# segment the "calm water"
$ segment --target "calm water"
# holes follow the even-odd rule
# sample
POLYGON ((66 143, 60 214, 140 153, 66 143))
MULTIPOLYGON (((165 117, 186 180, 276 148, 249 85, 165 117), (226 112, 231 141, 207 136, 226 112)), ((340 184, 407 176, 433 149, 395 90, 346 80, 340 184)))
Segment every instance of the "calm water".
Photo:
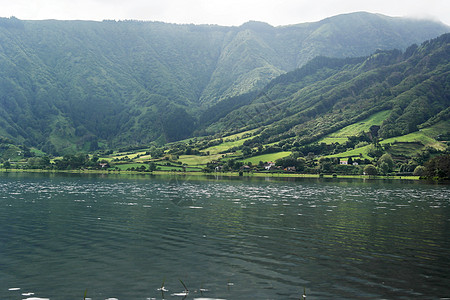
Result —
POLYGON ((312 180, 285 181, 268 179, 248 180, 186 180, 181 178, 92 176, 29 174, 0 174, 0 299, 82 299, 85 291, 90 299, 184 299, 178 294, 184 291, 181 279, 191 291, 185 299, 300 299, 305 287, 308 299, 433 299, 450 298, 450 186, 407 182, 312 180), (164 281, 167 292, 158 291, 164 281))

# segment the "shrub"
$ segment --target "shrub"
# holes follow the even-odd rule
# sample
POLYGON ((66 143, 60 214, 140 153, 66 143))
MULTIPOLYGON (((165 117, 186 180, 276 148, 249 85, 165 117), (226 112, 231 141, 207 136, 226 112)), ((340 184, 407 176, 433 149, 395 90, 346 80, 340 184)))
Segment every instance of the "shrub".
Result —
POLYGON ((371 164, 367 165, 366 165, 364 169, 364 174, 367 175, 377 175, 377 170, 375 166, 371 164))
POLYGON ((426 168, 423 166, 417 166, 414 170, 413 175, 416 176, 424 176, 426 172, 426 168))

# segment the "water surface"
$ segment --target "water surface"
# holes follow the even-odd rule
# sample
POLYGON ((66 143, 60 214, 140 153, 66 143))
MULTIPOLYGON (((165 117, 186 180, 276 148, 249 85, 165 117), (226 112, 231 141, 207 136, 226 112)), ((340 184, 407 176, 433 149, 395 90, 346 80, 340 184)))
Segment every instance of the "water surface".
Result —
POLYGON ((319 179, 277 180, 272 178, 248 180, 216 179, 187 179, 180 177, 144 177, 29 174, 10 174, 0 174, 0 299, 82 299, 85 291, 90 299, 183 299, 181 279, 190 290, 185 299, 299 299, 305 287, 308 299, 437 299, 450 297, 450 188, 446 185, 427 184, 416 182, 319 179), (166 292, 158 291, 164 281, 166 292))

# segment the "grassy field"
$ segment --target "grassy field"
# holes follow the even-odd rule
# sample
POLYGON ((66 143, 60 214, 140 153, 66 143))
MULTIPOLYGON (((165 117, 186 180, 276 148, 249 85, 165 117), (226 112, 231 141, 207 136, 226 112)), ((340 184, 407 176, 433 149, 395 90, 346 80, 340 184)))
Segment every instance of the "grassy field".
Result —
POLYGON ((239 139, 244 135, 246 134, 250 134, 254 133, 257 129, 252 129, 254 130, 250 130, 236 134, 224 137, 223 140, 225 141, 239 139))
POLYGON ((338 131, 334 133, 330 134, 330 137, 339 137, 343 138, 356 135, 363 131, 365 132, 369 131, 370 127, 374 125, 381 125, 384 120, 389 116, 391 110, 385 110, 387 111, 382 111, 375 114, 361 121, 351 125, 345 127, 338 131))
POLYGON ((425 147, 420 143, 394 143, 389 150, 389 153, 395 156, 407 156, 411 157, 420 153, 425 147))
POLYGON ((122 171, 133 168, 140 168, 142 166, 146 166, 144 167, 148 168, 148 166, 147 164, 137 163, 127 163, 123 164, 117 164, 113 166, 116 167, 122 171))
POLYGON ((213 155, 217 154, 221 152, 224 152, 234 147, 240 146, 247 140, 252 138, 254 137, 250 137, 250 138, 241 139, 236 141, 225 141, 222 143, 218 145, 207 148, 202 151, 205 152, 209 151, 210 154, 213 155))
POLYGON ((358 148, 348 151, 332 155, 324 156, 325 157, 333 158, 334 157, 359 157, 368 159, 372 159, 372 158, 368 156, 369 149, 369 145, 367 146, 366 146, 358 148))
POLYGON ((220 158, 222 158, 222 154, 217 154, 213 155, 206 156, 186 155, 181 155, 178 160, 185 164, 189 166, 204 166, 209 162, 213 160, 217 160, 220 158))
MULTIPOLYGON (((419 131, 418 131, 405 135, 397 137, 390 138, 382 141, 379 143, 382 144, 400 142, 419 142, 426 146, 428 146, 441 150, 445 150, 445 145, 442 143, 427 135, 424 130, 426 129, 419 131)), ((434 128, 430 128, 431 131, 434 128)))
POLYGON ((422 132, 426 135, 430 137, 435 138, 440 135, 443 134, 449 133, 450 131, 450 120, 445 120, 447 121, 441 121, 438 123, 432 126, 419 130, 422 132))
MULTIPOLYGON (((448 120, 444 122, 441 122, 433 126, 405 135, 391 138, 380 141, 381 145, 392 144, 390 152, 395 155, 402 155, 411 157, 419 153, 427 146, 444 151, 447 147, 442 143, 434 139, 432 136, 436 136, 447 131, 450 123, 448 120)), ((361 153, 363 158, 371 159, 367 154, 370 146, 366 146, 334 155, 325 156, 328 157, 358 157, 361 153)))
POLYGON ((341 144, 345 143, 348 139, 347 137, 343 138, 339 137, 325 137, 321 139, 318 141, 319 145, 320 143, 324 143, 328 145, 329 144, 337 143, 341 144))
POLYGON ((242 162, 247 163, 251 163, 254 165, 259 163, 260 161, 267 162, 271 161, 274 162, 278 159, 289 156, 292 152, 287 151, 285 152, 281 152, 266 154, 261 155, 248 158, 241 160, 242 162))
POLYGON ((387 110, 383 111, 377 113, 361 121, 351 125, 345 127, 337 131, 326 136, 317 142, 320 143, 324 143, 328 144, 335 143, 344 143, 349 136, 354 136, 358 134, 363 131, 367 132, 371 126, 376 125, 381 125, 384 120, 389 116, 390 112, 391 111, 387 110))
MULTIPOLYGON (((107 157, 104 159, 108 160, 119 159, 119 160, 124 158, 127 157, 131 159, 135 159, 138 156, 145 156, 146 152, 147 151, 142 151, 138 152, 131 153, 131 152, 122 153, 118 153, 114 156, 107 157)), ((150 156, 147 156, 147 158, 150 158, 150 156)), ((104 157, 100 158, 103 159, 103 158, 104 157)))

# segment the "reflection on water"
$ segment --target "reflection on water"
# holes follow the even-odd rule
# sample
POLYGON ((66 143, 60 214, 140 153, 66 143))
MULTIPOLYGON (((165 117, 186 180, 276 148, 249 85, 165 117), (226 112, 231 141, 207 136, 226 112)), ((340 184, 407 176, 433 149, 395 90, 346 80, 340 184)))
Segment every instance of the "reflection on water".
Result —
POLYGON ((31 174, 2 174, 0 178, 0 299, 81 299, 86 288, 91 299, 203 299, 300 299, 305 287, 308 299, 438 299, 450 296, 450 242, 449 229, 450 221, 449 186, 407 182, 397 182, 349 180, 277 180, 271 179, 245 180, 205 178, 188 180, 178 177, 135 176, 131 177, 31 174))

